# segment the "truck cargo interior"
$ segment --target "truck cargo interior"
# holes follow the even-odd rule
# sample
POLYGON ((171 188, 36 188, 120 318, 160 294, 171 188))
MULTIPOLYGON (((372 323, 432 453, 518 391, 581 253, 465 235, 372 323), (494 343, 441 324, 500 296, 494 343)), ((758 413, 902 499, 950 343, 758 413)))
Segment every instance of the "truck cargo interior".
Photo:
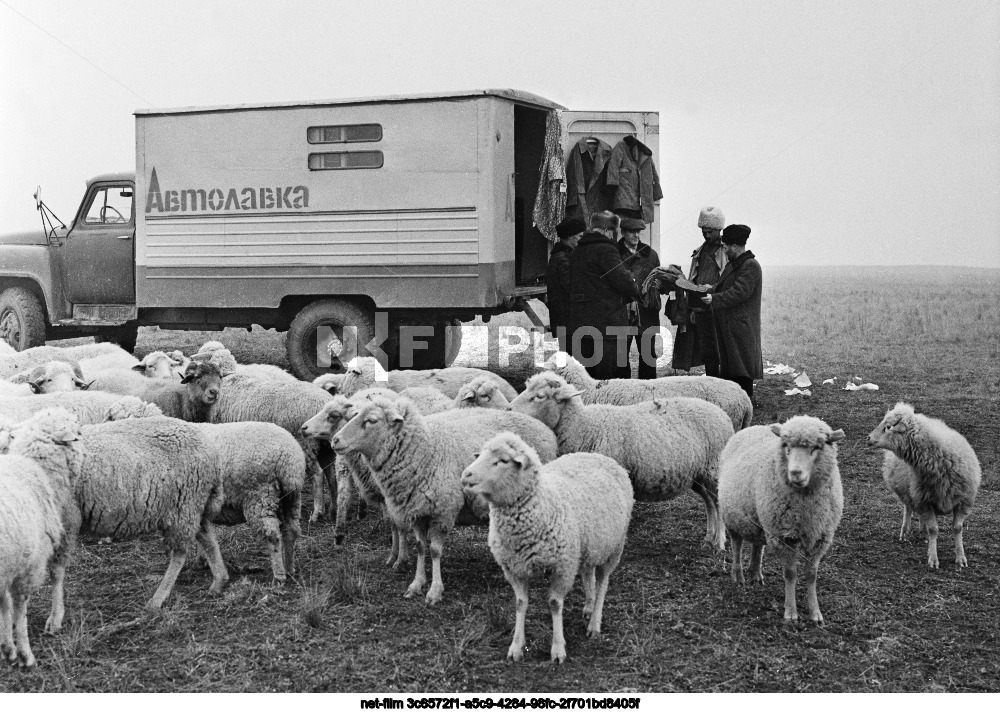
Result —
POLYGON ((515 196, 514 205, 515 227, 515 279, 518 286, 535 284, 544 278, 548 254, 548 241, 533 225, 532 217, 539 180, 539 169, 544 150, 547 112, 515 104, 514 111, 514 178, 515 196))

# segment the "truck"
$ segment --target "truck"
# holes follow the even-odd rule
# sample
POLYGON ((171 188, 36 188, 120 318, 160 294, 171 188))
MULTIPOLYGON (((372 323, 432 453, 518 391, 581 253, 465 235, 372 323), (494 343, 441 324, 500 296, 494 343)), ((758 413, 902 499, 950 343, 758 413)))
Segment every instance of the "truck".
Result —
MULTIPOLYGON (((534 94, 507 88, 459 92, 304 102, 139 110, 135 111, 135 171, 94 176, 68 226, 36 195, 42 230, 0 236, 0 337, 19 351, 51 340, 87 335, 134 349, 139 326, 184 330, 264 327, 286 332, 288 364, 301 379, 338 370, 352 354, 384 354, 391 367, 431 368, 451 362, 461 344, 460 322, 521 309, 535 318, 526 300, 545 295, 544 273, 551 244, 532 221, 545 150, 546 125, 553 112, 560 120, 564 160, 580 136, 595 136, 612 144, 630 134, 658 152, 657 112, 575 112, 534 94)), ((648 241, 659 247, 658 220, 649 230, 648 241)))

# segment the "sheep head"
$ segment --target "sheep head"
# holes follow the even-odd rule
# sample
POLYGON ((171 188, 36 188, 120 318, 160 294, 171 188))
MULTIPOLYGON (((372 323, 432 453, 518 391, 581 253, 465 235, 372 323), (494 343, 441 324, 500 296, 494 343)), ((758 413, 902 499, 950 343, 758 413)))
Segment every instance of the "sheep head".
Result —
POLYGON ((890 410, 886 414, 880 423, 868 436, 868 445, 890 450, 894 450, 899 438, 911 430, 912 418, 915 414, 913 407, 900 401, 890 410))
POLYGON ((31 457, 46 463, 50 478, 53 474, 51 468, 53 455, 60 460, 64 458, 71 480, 75 473, 79 473, 79 466, 82 459, 82 450, 79 445, 82 435, 78 418, 65 409, 53 407, 41 410, 29 419, 17 425, 10 433, 7 448, 9 453, 31 457))
POLYGON ((497 383, 488 377, 480 375, 460 388, 456 397, 456 404, 462 407, 506 408, 508 404, 507 400, 499 390, 497 383))
POLYGON ((342 373, 340 374, 324 374, 314 379, 312 383, 328 392, 333 395, 339 394, 341 385, 346 375, 342 373))
POLYGON ((488 503, 501 507, 511 506, 533 489, 540 463, 537 453, 517 435, 510 432, 501 432, 485 443, 482 452, 476 455, 476 460, 464 469, 461 478, 461 483, 467 495, 482 496, 488 503))
POLYGON ((133 370, 138 372, 149 378, 160 378, 175 379, 179 376, 176 370, 183 363, 162 351, 154 351, 146 355, 139 363, 132 367, 133 370))
POLYGON ((355 413, 345 425, 330 439, 331 446, 337 455, 356 452, 370 458, 374 456, 383 442, 393 440, 393 436, 399 432, 407 420, 419 417, 419 413, 413 403, 404 398, 396 402, 377 395, 372 400, 357 404, 355 413))
POLYGON ((303 437, 321 439, 332 440, 333 436, 354 416, 356 409, 353 403, 344 396, 335 396, 333 400, 325 404, 319 412, 303 424, 300 431, 303 437))
POLYGON ((786 483, 795 488, 806 489, 813 481, 815 467, 823 452, 831 448, 836 459, 836 443, 846 437, 842 429, 832 430, 823 420, 810 416, 794 416, 783 424, 772 424, 771 431, 781 439, 781 461, 784 467, 786 483))
POLYGON ((84 381, 79 371, 79 367, 68 362, 60 361, 53 361, 41 366, 36 367, 29 373, 28 384, 33 393, 40 394, 79 390, 86 390, 93 383, 84 381))
POLYGON ((582 405, 580 398, 582 391, 568 384, 565 379, 553 372, 542 372, 530 378, 527 383, 525 391, 510 403, 508 410, 520 412, 535 418, 554 430, 561 418, 563 410, 576 399, 575 404, 582 405))
POLYGON ((570 354, 562 351, 557 351, 544 362, 543 369, 553 372, 563 377, 569 383, 582 387, 588 387, 596 383, 586 371, 583 365, 570 354))
POLYGON ((187 385, 189 398, 196 403, 210 406, 216 403, 220 393, 222 382, 222 376, 218 367, 210 362, 192 361, 188 366, 180 383, 187 385))

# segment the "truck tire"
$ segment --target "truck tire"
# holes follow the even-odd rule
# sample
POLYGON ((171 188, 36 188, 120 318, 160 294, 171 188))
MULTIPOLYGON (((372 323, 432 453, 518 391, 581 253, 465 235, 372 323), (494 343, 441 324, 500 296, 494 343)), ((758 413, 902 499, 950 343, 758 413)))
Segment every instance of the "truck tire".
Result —
POLYGON ((457 320, 434 321, 434 333, 433 337, 419 338, 428 343, 428 349, 421 349, 414 352, 412 369, 425 370, 452 366, 461 348, 462 340, 461 322, 457 320))
POLYGON ((462 347, 462 338, 463 334, 461 320, 450 320, 446 329, 445 366, 449 367, 453 365, 462 347))
POLYGON ((371 313, 352 302, 339 299, 323 299, 312 303, 301 310, 292 321, 286 336, 286 352, 292 371, 301 379, 312 380, 321 374, 342 373, 348 361, 356 355, 365 356, 369 354, 365 347, 374 337, 374 318, 371 313), (335 348, 338 342, 342 351, 327 363, 327 352, 320 353, 322 346, 332 335, 335 348), (356 327, 357 340, 345 327, 356 327))
POLYGON ((29 291, 21 287, 10 287, 0 295, 0 337, 16 350, 20 351, 45 344, 46 328, 45 312, 38 299, 29 291))

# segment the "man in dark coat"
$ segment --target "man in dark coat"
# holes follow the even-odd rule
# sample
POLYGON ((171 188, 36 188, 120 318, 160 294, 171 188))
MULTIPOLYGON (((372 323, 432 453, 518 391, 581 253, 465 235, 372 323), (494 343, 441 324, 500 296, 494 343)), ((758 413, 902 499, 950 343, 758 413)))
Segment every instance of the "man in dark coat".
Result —
POLYGON ((569 256, 587 227, 582 219, 567 218, 556 226, 556 231, 560 239, 552 248, 546 272, 547 302, 549 313, 549 331, 558 339, 560 350, 568 351, 567 329, 569 316, 570 282, 569 277, 569 256))
POLYGON ((650 245, 641 242, 641 232, 647 227, 643 221, 635 218, 626 218, 621 221, 622 239, 618 241, 618 249, 622 263, 631 274, 641 289, 641 297, 629 305, 630 324, 638 329, 638 335, 630 334, 628 338, 628 350, 631 354, 632 343, 638 341, 639 347, 638 379, 656 379, 656 355, 653 350, 655 337, 659 332, 660 324, 659 319, 660 295, 656 278, 649 275, 660 265, 659 257, 650 245))
POLYGON ((622 264, 615 240, 620 224, 620 217, 609 212, 603 211, 592 215, 591 229, 582 235, 577 246, 570 255, 570 351, 595 379, 630 378, 627 346, 627 336, 629 329, 627 304, 640 296, 640 287, 622 264))
POLYGON ((762 271, 752 252, 746 250, 746 243, 751 231, 746 225, 733 224, 724 229, 722 239, 729 261, 718 282, 702 300, 713 312, 720 357, 720 377, 737 383, 752 397, 754 379, 763 378, 763 366, 761 342, 761 317, 762 271))
MULTIPOLYGON (((673 294, 687 305, 680 309, 673 310, 675 317, 671 321, 677 326, 672 361, 672 368, 688 371, 693 367, 704 364, 706 375, 719 377, 718 351, 711 311, 704 308, 695 296, 676 290, 673 294)), ((719 208, 710 206, 700 212, 698 226, 701 230, 704 242, 693 252, 688 280, 699 285, 713 285, 717 283, 728 261, 720 238, 725 225, 723 213, 719 208)), ((665 278, 669 281, 674 275, 665 274, 665 278)))

